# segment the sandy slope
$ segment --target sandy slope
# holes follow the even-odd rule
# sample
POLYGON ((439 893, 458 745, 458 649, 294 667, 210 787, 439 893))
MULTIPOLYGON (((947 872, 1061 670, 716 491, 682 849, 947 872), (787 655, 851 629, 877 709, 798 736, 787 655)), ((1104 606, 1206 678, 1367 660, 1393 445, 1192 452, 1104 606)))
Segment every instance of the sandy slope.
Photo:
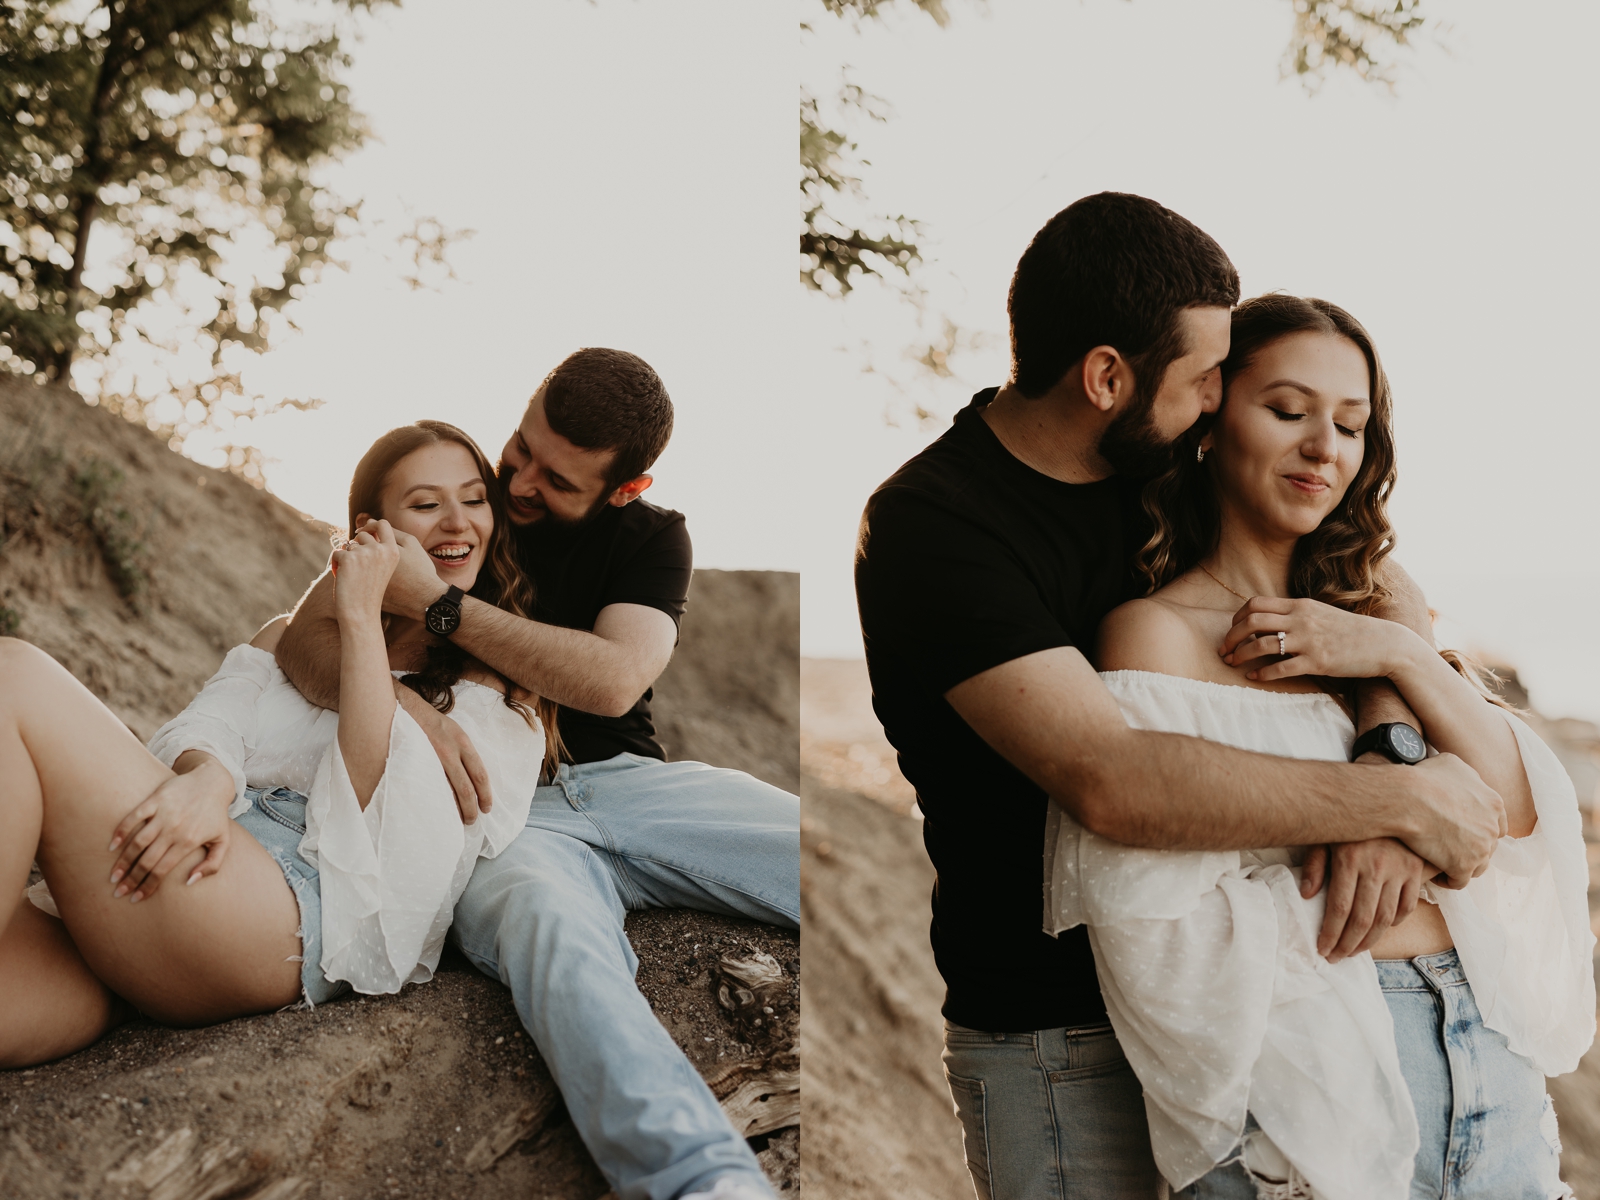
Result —
MULTIPOLYGON (((0 1197, 129 1197, 133 1200, 329 1200, 376 1196, 597 1199, 607 1187, 577 1139, 542 1061, 529 1046, 505 990, 448 953, 436 980, 393 997, 351 1000, 185 1032, 136 1021, 82 1053, 31 1072, 0 1072, 0 1197)), ((0 629, 27 638, 58 657, 143 737, 186 703, 231 647, 294 600, 327 560, 327 531, 263 492, 174 455, 148 433, 62 393, 0 380, 0 629), (120 563, 135 566, 147 579, 129 600, 113 582, 120 563)), ((775 1129, 752 1139, 775 1182, 792 1190, 799 1180, 793 1082, 799 999, 799 937, 750 922, 660 910, 632 915, 627 929, 641 960, 639 983, 662 1022, 730 1107, 775 1129), (735 1025, 716 1000, 720 958, 772 954, 786 974, 763 1033, 735 1025)), ((798 578, 778 573, 697 572, 678 653, 658 687, 657 709, 670 754, 743 769, 793 791, 798 782, 798 578)))
POLYGON ((942 987, 927 944, 927 906, 934 875, 921 846, 920 824, 858 795, 826 787, 808 773, 803 778, 802 919, 806 951, 804 974, 806 1001, 801 1024, 803 1125, 806 1131, 801 1180, 812 1200, 873 1200, 886 1196, 924 1197, 928 1200, 964 1200, 973 1194, 962 1163, 961 1136, 940 1069, 942 987))
POLYGON ((804 977, 807 998, 801 1022, 803 1124, 806 1132, 801 1178, 812 1200, 875 1200, 883 1195, 965 1200, 973 1194, 964 1166, 961 1137, 941 1071, 943 987, 928 944, 929 897, 935 876, 921 843, 921 822, 908 815, 915 796, 894 765, 893 754, 871 711, 863 664, 802 659, 802 922, 806 946, 804 977))
MULTIPOLYGON (((941 983, 926 939, 933 871, 920 844, 920 823, 909 813, 914 795, 895 767, 893 754, 870 708, 870 689, 862 661, 802 660, 802 888, 807 1000, 801 1025, 805 1143, 802 1176, 812 1200, 858 1200, 893 1195, 962 1200, 974 1194, 961 1164, 960 1131, 939 1073, 941 983)), ((1600 1200, 1600 1049, 1597 1045, 1575 1073, 1549 1082, 1561 1122, 1564 1176, 1580 1200, 1600 1200)), ((1562 737, 1562 759, 1582 764, 1592 759, 1592 728, 1580 723, 1540 721, 1545 737, 1562 737)), ((1590 862, 1600 864, 1600 843, 1590 843, 1590 862)), ((1590 904, 1600 900, 1599 865, 1590 904)))

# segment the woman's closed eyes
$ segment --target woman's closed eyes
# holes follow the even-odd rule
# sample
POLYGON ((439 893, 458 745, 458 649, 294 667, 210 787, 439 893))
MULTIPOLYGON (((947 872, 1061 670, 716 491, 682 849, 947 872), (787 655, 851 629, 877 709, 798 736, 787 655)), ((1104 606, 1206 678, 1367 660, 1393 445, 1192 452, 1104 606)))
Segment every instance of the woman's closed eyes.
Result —
MULTIPOLYGON (((1293 422, 1302 420, 1306 414, 1284 410, 1269 406, 1270 410, 1282 421, 1293 422)), ((1344 426, 1336 423, 1335 427, 1344 435, 1353 438, 1361 435, 1362 429, 1344 426)))

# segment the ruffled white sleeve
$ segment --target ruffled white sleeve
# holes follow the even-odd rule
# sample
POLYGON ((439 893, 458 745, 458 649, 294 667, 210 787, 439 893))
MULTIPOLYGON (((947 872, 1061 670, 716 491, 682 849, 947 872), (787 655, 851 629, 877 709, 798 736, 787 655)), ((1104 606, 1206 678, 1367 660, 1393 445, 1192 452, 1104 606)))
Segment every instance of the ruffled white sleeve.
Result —
POLYGON ((1512 1051, 1531 1059, 1547 1077, 1571 1072, 1592 1043, 1595 1032, 1596 994, 1593 959, 1596 939, 1590 925, 1587 899, 1588 873, 1580 816, 1572 783, 1556 756, 1523 721, 1506 711, 1531 787, 1538 819, 1528 837, 1502 839, 1486 872, 1461 890, 1430 889, 1442 910, 1486 1026, 1504 1034, 1512 1051))
POLYGON ((147 745, 151 754, 170 768, 185 751, 200 750, 213 756, 232 774, 236 796, 229 809, 229 817, 236 817, 249 806, 244 794, 246 783, 246 762, 256 740, 258 701, 278 674, 274 655, 246 644, 233 648, 201 691, 179 715, 159 729, 147 745))
POLYGON ((384 772, 365 810, 360 807, 336 739, 323 754, 308 798, 307 829, 300 852, 319 869, 322 912, 322 970, 329 979, 349 982, 358 993, 394 993, 408 983, 430 980, 439 960, 454 909, 479 855, 497 855, 525 825, 543 754, 543 733, 503 706, 498 692, 473 684, 462 684, 451 715, 473 741, 488 770, 494 802, 492 811, 464 827, 447 778, 425 733, 402 707, 395 708, 384 772))

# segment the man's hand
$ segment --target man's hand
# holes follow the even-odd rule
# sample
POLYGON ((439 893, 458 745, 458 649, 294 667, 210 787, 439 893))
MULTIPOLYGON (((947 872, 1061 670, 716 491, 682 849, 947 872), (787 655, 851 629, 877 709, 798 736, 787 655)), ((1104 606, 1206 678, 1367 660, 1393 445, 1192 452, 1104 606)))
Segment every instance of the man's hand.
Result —
POLYGON ((1486 870, 1499 839, 1507 834, 1507 818, 1501 796, 1486 784, 1473 768, 1453 754, 1440 754, 1405 770, 1414 771, 1426 786, 1417 789, 1420 826, 1404 839, 1412 850, 1431 863, 1437 864, 1443 877, 1436 880, 1440 885, 1457 891, 1486 870))
POLYGON ((1395 839, 1381 838, 1360 842, 1311 847, 1302 869, 1301 894, 1308 899, 1317 894, 1326 878, 1328 890, 1325 912, 1316 950, 1332 963, 1369 949, 1392 926, 1406 920, 1416 908, 1422 884, 1438 870, 1395 839))
POLYGON ((396 694, 400 704, 416 721, 426 734, 442 765, 453 792, 464 824, 473 824, 480 814, 491 811, 493 801, 489 779, 485 766, 470 739, 455 721, 435 709, 413 690, 396 681, 396 694))
MULTIPOLYGON (((436 565, 415 536, 396 529, 394 536, 400 550, 399 560, 389 581, 383 600, 384 611, 418 620, 424 617, 426 609, 448 590, 438 574, 436 565)), ((368 529, 376 523, 368 522, 368 529)))
POLYGON ((217 871, 225 858, 233 826, 226 813, 235 794, 233 777, 214 757, 199 751, 186 751, 174 765, 178 773, 160 786, 117 825, 109 850, 120 850, 110 876, 116 898, 128 895, 133 904, 156 893, 166 876, 204 845, 207 856, 188 874, 188 885, 217 871))

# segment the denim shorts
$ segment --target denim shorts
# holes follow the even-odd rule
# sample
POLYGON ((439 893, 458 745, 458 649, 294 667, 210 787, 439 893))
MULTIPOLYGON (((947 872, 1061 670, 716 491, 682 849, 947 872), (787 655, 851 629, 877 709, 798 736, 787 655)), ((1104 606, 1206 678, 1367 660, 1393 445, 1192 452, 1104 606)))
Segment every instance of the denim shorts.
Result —
POLYGON ((270 790, 246 788, 252 807, 233 820, 265 848, 282 870, 299 907, 302 948, 302 998, 308 1006, 323 1003, 351 990, 349 983, 328 980, 321 970, 322 930, 319 871, 302 857, 298 849, 306 831, 306 798, 291 789, 282 787, 270 790))
MULTIPOLYGON (((1559 1200, 1573 1196, 1559 1176, 1560 1147, 1555 1114, 1542 1075, 1531 1061, 1511 1051, 1504 1036, 1485 1027, 1455 949, 1407 960, 1376 960, 1377 975, 1393 1020, 1400 1064, 1419 1123, 1420 1139, 1409 1200, 1559 1200)), ((1220 1166, 1174 1196, 1179 1200, 1254 1200, 1257 1190, 1240 1161, 1220 1166)))

